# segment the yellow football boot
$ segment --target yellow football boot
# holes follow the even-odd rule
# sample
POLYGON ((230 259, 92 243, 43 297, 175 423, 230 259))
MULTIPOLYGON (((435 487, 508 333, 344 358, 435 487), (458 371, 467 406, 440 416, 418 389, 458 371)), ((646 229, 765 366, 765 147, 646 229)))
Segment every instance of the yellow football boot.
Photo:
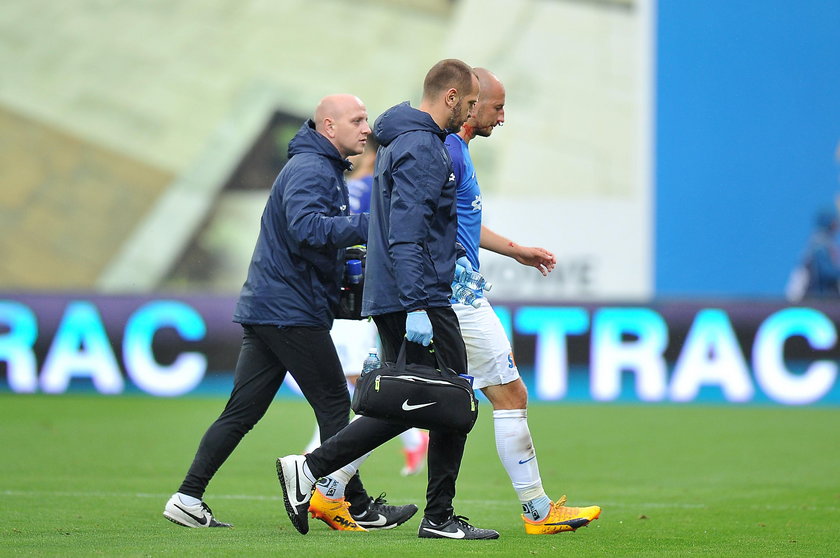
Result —
POLYGON ((600 506, 577 507, 569 507, 565 505, 566 497, 562 496, 557 502, 551 502, 549 514, 542 521, 533 521, 522 515, 526 534, 554 534, 566 531, 574 531, 578 528, 588 525, 591 521, 599 517, 601 510, 600 506))
POLYGON ((324 496, 320 491, 316 489, 311 498, 308 510, 313 518, 323 520, 332 530, 349 531, 368 531, 365 528, 360 526, 354 521, 349 512, 350 503, 345 498, 337 499, 331 499, 324 496))

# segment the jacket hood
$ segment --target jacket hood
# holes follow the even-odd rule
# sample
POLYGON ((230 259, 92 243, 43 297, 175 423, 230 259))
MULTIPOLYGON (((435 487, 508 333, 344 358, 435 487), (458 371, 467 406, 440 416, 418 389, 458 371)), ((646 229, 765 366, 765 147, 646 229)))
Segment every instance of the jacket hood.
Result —
POLYGON ((288 150, 288 158, 292 158, 295 155, 303 153, 314 153, 325 157, 332 160, 346 170, 350 169, 350 164, 348 160, 342 158, 334 145, 325 137, 315 130, 315 123, 310 119, 304 123, 290 142, 288 150))
POLYGON ((408 100, 385 111, 376 121, 374 125, 374 132, 380 144, 386 146, 403 133, 414 131, 424 131, 433 133, 444 139, 447 133, 439 127, 428 113, 411 107, 408 100))

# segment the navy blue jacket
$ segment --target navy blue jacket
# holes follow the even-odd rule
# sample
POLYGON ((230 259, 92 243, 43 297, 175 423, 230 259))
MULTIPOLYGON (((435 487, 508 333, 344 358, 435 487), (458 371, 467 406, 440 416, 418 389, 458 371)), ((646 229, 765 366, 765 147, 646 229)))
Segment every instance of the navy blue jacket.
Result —
POLYGON ((377 154, 371 204, 371 210, 362 315, 379 315, 402 310, 409 311, 423 308, 448 307, 456 256, 455 247, 457 228, 456 203, 456 187, 449 154, 444 144, 446 132, 440 129, 428 113, 413 108, 406 101, 389 109, 376 120, 373 130, 381 144, 377 154))
POLYGON ((840 294, 840 255, 832 230, 821 230, 811 235, 804 260, 809 276, 809 280, 806 290, 805 296, 815 298, 837 298, 840 294))
POLYGON ((344 175, 349 163, 328 140, 314 129, 314 123, 309 119, 289 143, 289 160, 275 180, 262 216, 259 235, 234 315, 234 321, 245 324, 269 324, 283 326, 331 327, 339 299, 340 284, 343 277, 345 247, 366 242, 369 214, 349 215, 349 200, 344 175))

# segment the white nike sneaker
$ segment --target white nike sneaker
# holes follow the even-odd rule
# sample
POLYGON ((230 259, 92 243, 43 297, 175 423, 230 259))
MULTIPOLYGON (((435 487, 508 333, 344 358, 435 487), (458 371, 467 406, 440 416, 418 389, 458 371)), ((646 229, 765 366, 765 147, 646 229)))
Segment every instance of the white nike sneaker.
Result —
POLYGON ((231 524, 220 522, 215 519, 209 507, 203 502, 196 505, 187 505, 182 502, 176 493, 167 502, 163 514, 165 518, 172 522, 182 526, 194 528, 213 527, 232 527, 231 524))
POLYGON ((444 538, 469 540, 488 539, 499 539, 499 534, 496 530, 478 528, 471 525, 467 522, 468 518, 461 516, 454 515, 448 520, 438 525, 431 522, 424 517, 420 525, 418 533, 418 537, 423 538, 444 538))
POLYGON ((302 534, 307 534, 309 529, 308 522, 308 507, 316 483, 309 480, 303 472, 302 468, 306 460, 305 456, 299 455, 291 455, 277 459, 276 468, 282 490, 285 507, 288 515, 294 527, 302 534))

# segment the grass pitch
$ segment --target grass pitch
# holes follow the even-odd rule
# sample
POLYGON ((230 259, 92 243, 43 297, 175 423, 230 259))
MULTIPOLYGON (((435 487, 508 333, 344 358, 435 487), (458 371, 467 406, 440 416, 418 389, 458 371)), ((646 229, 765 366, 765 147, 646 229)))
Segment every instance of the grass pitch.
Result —
MULTIPOLYGON (((420 540, 415 536, 421 513, 396 530, 366 533, 336 533, 314 519, 308 536, 299 535, 286 518, 274 469, 275 457, 300 451, 312 433, 313 417, 307 405, 296 400, 278 400, 213 479, 205 498, 220 520, 234 523, 235 529, 184 529, 167 521, 161 516, 164 502, 178 487, 203 432, 220 411, 225 400, 214 398, 157 399, 148 397, 107 397, 91 395, 31 396, 1 394, 0 411, 0 555, 69 556, 244 556, 335 557, 522 556, 717 556, 840 556, 840 410, 829 408, 573 405, 532 405, 528 422, 535 440, 544 486, 554 500, 567 493, 570 505, 601 504, 602 518, 579 531, 551 536, 525 536, 515 495, 495 453, 490 408, 483 402, 478 424, 469 439, 458 483, 456 513, 468 516, 473 524, 501 531, 498 541, 420 540)), ((376 451, 363 468, 363 480, 373 496, 385 490, 391 503, 424 503, 425 475, 403 479, 397 474, 403 462, 395 439, 376 451)))

